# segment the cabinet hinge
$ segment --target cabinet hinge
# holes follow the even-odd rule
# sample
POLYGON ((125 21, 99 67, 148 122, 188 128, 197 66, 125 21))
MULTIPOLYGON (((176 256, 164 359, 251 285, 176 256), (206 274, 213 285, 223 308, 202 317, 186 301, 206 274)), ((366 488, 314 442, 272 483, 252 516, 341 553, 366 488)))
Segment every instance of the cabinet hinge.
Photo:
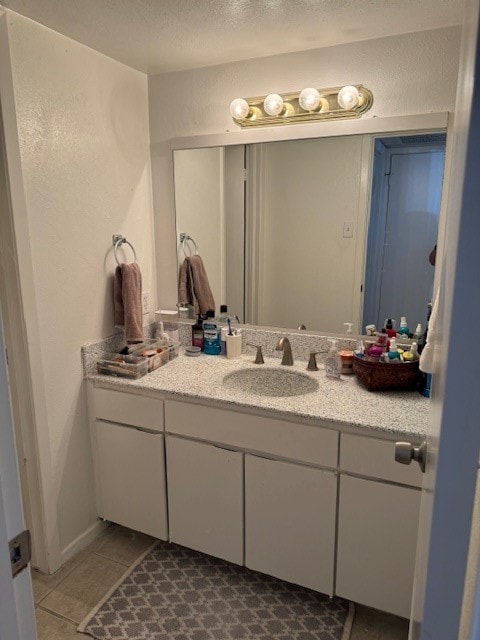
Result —
POLYGON ((9 546, 10 558, 12 573, 12 577, 14 577, 24 569, 27 567, 31 560, 31 538, 30 531, 26 529, 14 538, 9 541, 9 546))

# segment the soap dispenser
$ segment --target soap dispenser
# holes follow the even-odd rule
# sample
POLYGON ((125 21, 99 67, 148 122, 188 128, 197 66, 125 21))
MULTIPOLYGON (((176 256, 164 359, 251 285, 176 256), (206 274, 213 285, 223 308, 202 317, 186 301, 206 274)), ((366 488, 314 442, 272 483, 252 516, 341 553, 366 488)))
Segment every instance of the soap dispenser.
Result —
POLYGON ((326 376, 330 378, 339 380, 341 376, 341 362, 337 347, 337 339, 329 339, 331 346, 326 358, 325 363, 325 370, 326 376))

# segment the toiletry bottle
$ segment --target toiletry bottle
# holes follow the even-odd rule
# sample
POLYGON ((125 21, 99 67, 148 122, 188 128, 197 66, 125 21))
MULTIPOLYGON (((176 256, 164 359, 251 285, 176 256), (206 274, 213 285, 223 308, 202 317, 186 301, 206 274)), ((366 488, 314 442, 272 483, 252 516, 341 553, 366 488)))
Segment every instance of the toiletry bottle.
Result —
POLYGON ((208 311, 206 319, 203 321, 204 353, 208 355, 220 355, 221 351, 220 336, 220 331, 214 316, 214 311, 208 311))
POLYGON ((405 315, 401 317, 400 326, 398 331, 398 335, 402 335, 408 338, 410 334, 405 315))
POLYGON ((390 344, 388 353, 388 357, 389 361, 393 362, 397 361, 400 362, 400 354, 397 349, 396 342, 396 340, 393 336, 390 340, 390 344))
POLYGON ((420 323, 418 323, 414 332, 413 336, 412 336, 414 340, 418 340, 422 335, 423 331, 422 324, 420 323))
POLYGON ((192 327, 192 346, 198 346, 203 352, 204 346, 204 337, 203 320, 201 315, 199 313, 196 323, 192 327))
POLYGON ((383 329, 384 333, 386 333, 389 338, 394 337, 396 336, 396 332, 395 327, 396 321, 393 319, 389 318, 385 320, 384 331, 383 329))
POLYGON ((418 348, 418 346, 416 342, 412 342, 411 346, 410 344, 410 349, 403 354, 403 358, 405 362, 411 362, 415 361, 419 359, 418 348))
POLYGON ((341 363, 340 358, 337 347, 337 339, 332 339, 328 341, 331 342, 331 347, 327 355, 325 362, 325 370, 326 376, 330 378, 340 380, 341 363))
POLYGON ((224 304, 220 306, 220 311, 219 315, 216 319, 219 324, 224 325, 228 324, 228 319, 232 323, 239 323, 239 317, 236 315, 228 313, 228 306, 224 304))

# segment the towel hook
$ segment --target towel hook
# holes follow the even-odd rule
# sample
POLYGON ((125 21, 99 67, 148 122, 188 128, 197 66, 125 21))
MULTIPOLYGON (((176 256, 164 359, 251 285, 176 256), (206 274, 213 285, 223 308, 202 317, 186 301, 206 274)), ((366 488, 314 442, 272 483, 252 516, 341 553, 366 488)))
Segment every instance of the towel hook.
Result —
MULTIPOLYGON (((199 250, 197 245, 194 239, 189 235, 185 233, 181 233, 180 235, 181 247, 183 251, 185 256, 187 256, 186 248, 186 244, 187 242, 191 242, 194 246, 196 255, 200 254, 199 253, 199 250)), ((191 250, 190 251, 189 255, 191 256, 192 255, 191 250)))
POLYGON ((137 258, 135 250, 132 244, 128 241, 123 236, 115 233, 112 237, 112 243, 114 247, 114 256, 116 261, 119 266, 120 264, 117 255, 117 249, 123 244, 128 244, 133 252, 134 258, 134 263, 137 263, 137 258))

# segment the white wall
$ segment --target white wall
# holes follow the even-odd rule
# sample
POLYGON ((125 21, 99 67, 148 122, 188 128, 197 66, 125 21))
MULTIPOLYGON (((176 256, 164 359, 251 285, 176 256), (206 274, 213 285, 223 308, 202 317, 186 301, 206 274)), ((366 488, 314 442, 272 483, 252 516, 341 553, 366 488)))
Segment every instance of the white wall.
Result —
POLYGON ((362 83, 374 92, 374 105, 364 118, 434 112, 453 111, 454 105, 459 53, 460 28, 448 28, 385 38, 186 71, 149 77, 150 131, 152 146, 152 164, 155 213, 157 220, 161 220, 162 232, 156 233, 157 249, 157 266, 163 282, 159 291, 160 305, 166 307, 176 304, 174 227, 171 156, 168 142, 171 138, 204 134, 238 131, 229 114, 229 103, 234 97, 264 95, 273 91, 295 91, 307 86, 329 87, 352 83, 362 83))
POLYGON ((60 548, 65 558, 96 520, 90 447, 80 356, 81 344, 113 334, 112 276, 115 266, 111 245, 112 233, 122 233, 134 245, 143 275, 144 290, 155 293, 154 254, 148 119, 147 80, 145 75, 12 12, 7 13, 14 105, 3 104, 6 132, 17 126, 20 177, 23 181, 24 207, 16 207, 13 199, 20 267, 31 260, 31 279, 23 277, 22 286, 24 305, 36 315, 36 335, 29 335, 32 358, 37 352, 39 363, 34 381, 35 407, 45 409, 36 416, 39 441, 50 448, 48 452, 43 449, 43 491, 48 500, 47 516, 56 514, 60 548))

